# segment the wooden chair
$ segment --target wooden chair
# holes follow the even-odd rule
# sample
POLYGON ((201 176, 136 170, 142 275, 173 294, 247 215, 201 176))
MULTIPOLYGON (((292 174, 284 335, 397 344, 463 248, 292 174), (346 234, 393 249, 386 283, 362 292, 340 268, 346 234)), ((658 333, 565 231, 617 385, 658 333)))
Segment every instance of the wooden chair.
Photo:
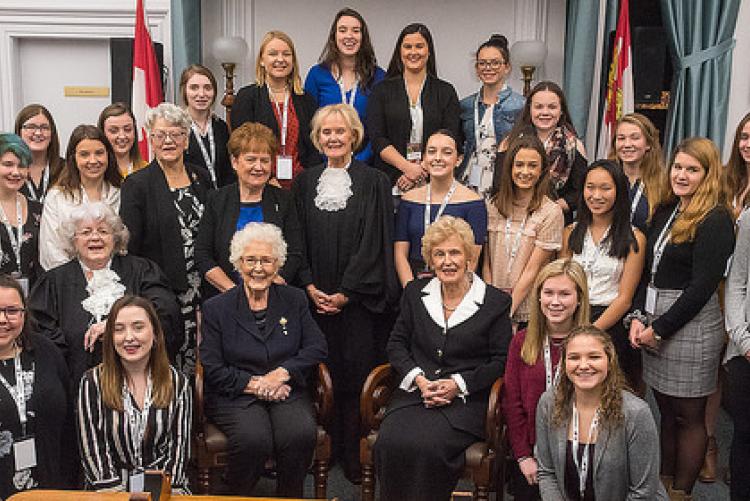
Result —
MULTIPOLYGON (((501 377, 492 385, 486 417, 486 441, 476 442, 465 450, 465 466, 462 477, 473 482, 475 486, 474 497, 481 501, 488 501, 490 489, 496 489, 498 501, 503 500, 504 480, 504 420, 501 412, 499 396, 503 381, 501 377)), ((361 394, 360 409, 363 429, 360 441, 360 460, 362 467, 361 501, 374 501, 375 483, 373 447, 377 438, 379 428, 392 394, 399 382, 397 375, 389 363, 374 368, 366 380, 361 394)))
MULTIPOLYGON (((227 463, 227 437, 204 415, 204 377, 202 365, 197 361, 195 375, 195 400, 194 425, 195 435, 193 455, 196 459, 198 470, 198 489, 202 495, 211 492, 211 470, 225 467, 227 463)), ((319 363, 314 379, 314 385, 310 385, 317 419, 317 439, 313 462, 315 498, 326 498, 328 471, 331 454, 331 439, 327 430, 331 419, 333 403, 333 389, 328 367, 323 363, 319 363)), ((271 471, 274 466, 273 460, 269 460, 267 467, 271 471)))

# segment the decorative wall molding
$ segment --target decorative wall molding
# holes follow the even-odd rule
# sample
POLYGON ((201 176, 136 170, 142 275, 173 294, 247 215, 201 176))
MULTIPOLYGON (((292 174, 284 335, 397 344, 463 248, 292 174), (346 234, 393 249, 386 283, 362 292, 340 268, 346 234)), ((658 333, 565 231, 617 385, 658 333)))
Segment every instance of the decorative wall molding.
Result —
MULTIPOLYGON (((99 0, 92 2, 83 0, 62 2, 52 0, 38 1, 34 3, 6 0, 0 6, 0 91, 0 123, 5 131, 12 130, 15 113, 26 103, 21 103, 21 73, 19 42, 24 39, 92 40, 134 36, 135 3, 118 0, 99 0)), ((164 44, 164 62, 171 75, 171 25, 169 0, 149 0, 147 4, 147 17, 152 39, 164 44)))

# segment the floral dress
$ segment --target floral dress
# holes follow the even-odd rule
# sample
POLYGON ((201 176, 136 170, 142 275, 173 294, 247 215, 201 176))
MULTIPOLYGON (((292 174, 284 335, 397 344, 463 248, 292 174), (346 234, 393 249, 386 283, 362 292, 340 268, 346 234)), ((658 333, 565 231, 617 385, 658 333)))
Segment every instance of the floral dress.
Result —
POLYGON ((180 231, 182 237, 188 285, 188 289, 177 295, 178 300, 184 320, 185 336, 183 344, 179 349, 176 356, 176 364, 179 370, 188 376, 194 373, 196 358, 197 328, 197 308, 200 302, 200 274, 196 265, 194 249, 200 221, 204 209, 203 205, 189 186, 172 190, 173 199, 177 212, 180 231))
MULTIPOLYGON (((16 272, 20 272, 22 276, 28 278, 30 285, 34 284, 37 277, 41 271, 38 254, 39 231, 42 208, 40 203, 28 200, 28 215, 22 227, 22 232, 20 254, 21 261, 19 270, 8 226, 0 223, 0 273, 9 274, 16 272)), ((16 228, 12 226, 13 239, 17 238, 16 228)))

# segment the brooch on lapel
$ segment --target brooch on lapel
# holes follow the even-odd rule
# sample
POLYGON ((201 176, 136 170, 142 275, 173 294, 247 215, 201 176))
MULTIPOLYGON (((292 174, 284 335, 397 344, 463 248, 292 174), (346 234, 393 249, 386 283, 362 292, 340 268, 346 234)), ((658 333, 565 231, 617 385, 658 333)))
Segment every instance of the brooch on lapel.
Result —
POLYGON ((280 326, 281 324, 282 331, 285 336, 288 335, 288 332, 286 327, 288 322, 286 318, 285 317, 281 317, 279 321, 280 326))

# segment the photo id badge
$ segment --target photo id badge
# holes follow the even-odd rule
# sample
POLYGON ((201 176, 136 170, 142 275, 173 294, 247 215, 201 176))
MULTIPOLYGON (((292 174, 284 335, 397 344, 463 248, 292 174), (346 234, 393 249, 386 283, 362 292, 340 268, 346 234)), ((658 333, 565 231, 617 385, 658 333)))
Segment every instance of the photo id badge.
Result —
POLYGON ((658 293, 657 288, 652 284, 648 284, 646 294, 645 309, 647 314, 651 315, 655 315, 658 293))
POLYGON ((406 149, 406 159, 411 162, 420 162, 422 158, 421 147, 421 143, 408 143, 406 149))
POLYGON ((27 437, 14 442, 13 446, 15 461, 15 470, 19 471, 31 468, 36 466, 37 462, 35 446, 35 441, 33 437, 27 437))
POLYGON ((277 158, 276 167, 276 176, 278 180, 291 180, 293 176, 293 166, 292 157, 290 156, 279 155, 277 158))

